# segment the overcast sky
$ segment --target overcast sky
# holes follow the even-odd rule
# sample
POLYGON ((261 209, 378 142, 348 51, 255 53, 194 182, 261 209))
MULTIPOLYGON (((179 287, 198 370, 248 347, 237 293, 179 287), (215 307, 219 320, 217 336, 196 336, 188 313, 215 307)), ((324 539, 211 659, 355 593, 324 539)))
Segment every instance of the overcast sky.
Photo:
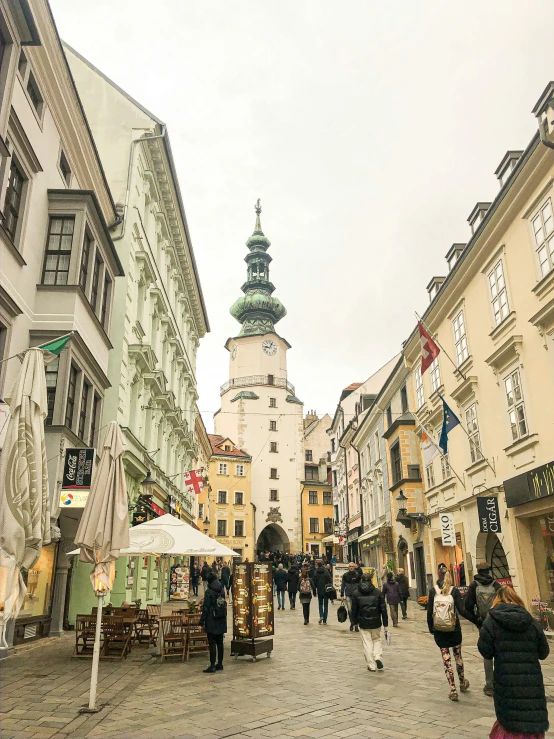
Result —
POLYGON ((212 331, 201 342, 198 361, 199 405, 210 432, 213 412, 219 408, 219 385, 228 378, 227 337, 238 334, 239 326, 228 312, 246 275, 244 242, 254 229, 254 200, 262 198, 262 228, 272 243, 271 278, 288 313, 276 328, 289 342, 288 376, 307 409, 333 413, 342 387, 366 378, 394 355, 415 324, 414 311, 422 312, 429 301, 425 288, 432 276, 446 274, 445 254, 452 243, 469 240, 468 215, 478 200, 493 200, 499 188, 493 172, 508 149, 525 149, 537 127, 531 109, 549 80, 554 79, 553 0, 466 0, 457 4, 436 0, 348 0, 218 0, 117 0, 50 0, 61 37, 168 125, 212 331))

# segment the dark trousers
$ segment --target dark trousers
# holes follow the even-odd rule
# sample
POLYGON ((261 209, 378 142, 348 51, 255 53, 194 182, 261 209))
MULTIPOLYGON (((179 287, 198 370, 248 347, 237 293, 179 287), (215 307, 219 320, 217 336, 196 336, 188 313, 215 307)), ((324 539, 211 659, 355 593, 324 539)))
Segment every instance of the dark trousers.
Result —
POLYGON ((407 617, 407 604, 408 598, 403 597, 400 602, 401 611, 402 613, 402 617, 405 618, 407 617))
POLYGON ((230 586, 230 582, 225 580, 221 580, 221 583, 224 588, 225 588, 227 595, 229 594, 230 586))
POLYGON ((309 622, 310 608, 311 601, 306 602, 302 603, 302 607, 303 611, 304 619, 307 622, 309 622))
POLYGON ((328 612, 328 608, 329 600, 327 595, 319 595, 318 593, 319 615, 325 624, 327 622, 328 612))
POLYGON ((290 592, 289 590, 288 594, 289 598, 289 603, 291 608, 295 608, 297 593, 296 591, 290 592))
POLYGON ((193 595, 196 596, 198 596, 198 582, 197 578, 195 581, 193 578, 192 583, 193 595))
POLYGON ((393 626, 397 626, 398 624, 398 604, 389 604, 389 610, 393 624, 393 626))
POLYGON ((217 663, 222 665, 223 659, 223 653, 224 649, 223 642, 223 634, 217 634, 207 633, 208 640, 210 661, 211 665, 215 665, 216 661, 216 647, 217 649, 217 663))

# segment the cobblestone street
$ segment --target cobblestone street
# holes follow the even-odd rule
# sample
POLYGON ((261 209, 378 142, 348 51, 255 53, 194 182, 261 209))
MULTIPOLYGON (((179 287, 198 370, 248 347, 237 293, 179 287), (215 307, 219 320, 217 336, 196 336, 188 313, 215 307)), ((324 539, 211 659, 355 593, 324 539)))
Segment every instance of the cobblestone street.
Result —
MULTIPOLYGON (((346 624, 338 624, 332 606, 328 626, 303 626, 301 610, 276 612, 275 648, 271 658, 260 657, 255 665, 247 658, 229 659, 230 638, 226 641, 225 672, 207 676, 202 673, 207 661, 202 655, 193 656, 188 663, 167 662, 162 665, 148 656, 146 648, 134 648, 129 658, 122 662, 100 662, 99 704, 106 704, 102 711, 93 715, 79 715, 78 710, 87 703, 91 660, 71 659, 74 636, 70 634, 20 651, 3 662, 1 681, 2 709, 1 739, 93 738, 97 739, 200 738, 358 737, 366 739, 406 739, 410 737, 486 739, 494 719, 493 701, 482 694, 483 678, 482 663, 475 648, 477 632, 467 624, 464 630, 464 657, 471 688, 456 705, 450 701, 439 652, 426 629, 423 611, 411 603, 410 619, 394 630, 391 647, 385 647, 383 673, 367 672, 358 635, 350 633, 346 624)), ((550 657, 543 666, 549 699, 554 701, 554 667, 550 657)))

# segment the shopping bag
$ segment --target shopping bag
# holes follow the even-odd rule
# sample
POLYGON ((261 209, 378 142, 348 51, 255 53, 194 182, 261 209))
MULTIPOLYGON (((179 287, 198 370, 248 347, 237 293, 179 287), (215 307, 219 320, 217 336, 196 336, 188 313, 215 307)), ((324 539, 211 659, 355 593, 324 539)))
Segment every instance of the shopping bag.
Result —
POLYGON ((385 630, 385 639, 388 646, 392 645, 391 644, 391 635, 389 631, 387 630, 385 630))
POLYGON ((337 616, 338 620, 340 623, 344 623, 347 619, 348 617, 348 613, 346 608, 344 605, 340 605, 338 609, 337 610, 337 616))

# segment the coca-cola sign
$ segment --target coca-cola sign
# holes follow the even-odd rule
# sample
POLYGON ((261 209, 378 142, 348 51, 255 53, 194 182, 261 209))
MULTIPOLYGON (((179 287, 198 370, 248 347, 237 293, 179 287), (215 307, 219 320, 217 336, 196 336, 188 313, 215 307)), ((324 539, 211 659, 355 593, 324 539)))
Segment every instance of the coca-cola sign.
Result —
POLYGON ((95 450, 94 448, 69 448, 65 450, 65 458, 62 482, 62 490, 77 490, 81 491, 90 489, 91 484, 95 450))

